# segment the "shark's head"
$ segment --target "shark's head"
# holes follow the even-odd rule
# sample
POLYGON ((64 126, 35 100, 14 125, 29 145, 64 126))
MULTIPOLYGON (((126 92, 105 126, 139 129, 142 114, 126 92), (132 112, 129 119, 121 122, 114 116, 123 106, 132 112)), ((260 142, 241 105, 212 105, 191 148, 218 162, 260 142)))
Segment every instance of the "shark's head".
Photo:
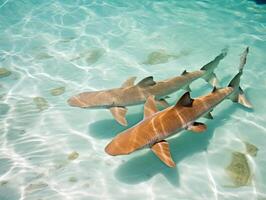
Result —
POLYGON ((138 126, 136 127, 134 126, 122 132, 115 137, 105 148, 105 152, 110 155, 114 156, 118 155, 122 155, 129 154, 149 144, 151 138, 149 136, 147 137, 143 137, 143 128, 142 126, 138 126))
POLYGON ((135 142, 131 142, 131 138, 132 136, 131 131, 125 131, 121 134, 120 134, 111 141, 105 148, 105 152, 110 155, 114 156, 119 155, 123 155, 128 154, 135 150, 135 142))
POLYGON ((67 102, 71 106, 85 108, 93 108, 108 107, 114 104, 114 100, 110 94, 106 92, 85 92, 74 96, 70 97, 67 102))

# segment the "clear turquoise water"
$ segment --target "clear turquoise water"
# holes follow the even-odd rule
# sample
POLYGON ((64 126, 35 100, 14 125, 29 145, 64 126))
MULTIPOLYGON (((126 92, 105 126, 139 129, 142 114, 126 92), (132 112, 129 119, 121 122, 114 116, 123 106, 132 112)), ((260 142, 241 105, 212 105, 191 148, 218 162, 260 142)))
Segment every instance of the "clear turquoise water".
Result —
MULTIPOLYGON (((0 200, 73 199, 77 200, 94 199, 247 199, 266 199, 266 165, 265 154, 266 134, 265 115, 266 81, 265 55, 266 45, 266 7, 247 0, 237 1, 230 0, 220 1, 155 1, 148 0, 122 1, 72 1, 0 0, 0 66, 12 71, 12 75, 0 78, 0 200), (150 75, 159 80, 178 75, 185 69, 189 71, 196 70, 219 54, 224 47, 229 47, 228 56, 221 62, 217 72, 221 85, 225 86, 238 69, 239 55, 246 46, 250 46, 250 52, 241 84, 254 106, 253 112, 226 100, 213 111, 214 120, 203 120, 208 126, 208 131, 199 135, 184 131, 179 137, 169 139, 172 154, 177 166, 174 170, 163 165, 149 150, 142 150, 128 156, 112 157, 104 153, 104 146, 118 133, 124 129, 112 119, 111 114, 105 110, 86 110, 69 107, 66 102, 70 96, 82 91, 90 91, 120 86, 127 77, 136 76, 140 79, 150 75), (260 149, 256 157, 247 156, 252 172, 252 181, 248 186, 238 187, 227 187, 233 184, 225 169, 230 162, 232 151, 245 152, 244 140, 254 144, 260 149), (149 54, 155 51, 163 51, 167 54, 173 54, 177 57, 164 63, 154 65, 144 64, 149 54), (41 112, 33 101, 33 97, 44 97, 49 104, 41 112), (50 89, 65 86, 65 92, 57 96, 51 95, 50 89), (75 160, 68 160, 68 155, 74 151, 80 154, 75 160)), ((128 116, 129 126, 142 119, 143 105, 128 108, 128 116)), ((193 98, 211 91, 204 81, 198 80, 191 85, 193 98)), ((171 95, 170 103, 174 103, 184 91, 171 95)))

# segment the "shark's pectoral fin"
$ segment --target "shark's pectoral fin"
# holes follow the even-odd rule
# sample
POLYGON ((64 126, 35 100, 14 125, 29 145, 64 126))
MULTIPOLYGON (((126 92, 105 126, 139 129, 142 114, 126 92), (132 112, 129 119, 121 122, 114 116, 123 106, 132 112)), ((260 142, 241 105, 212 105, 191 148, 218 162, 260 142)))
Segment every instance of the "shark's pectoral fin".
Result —
POLYGON ((204 78, 209 84, 213 86, 217 86, 218 84, 218 79, 215 74, 215 72, 214 74, 213 72, 209 74, 204 77, 204 78))
POLYGON ((128 87, 133 86, 136 79, 135 75, 134 77, 131 77, 129 78, 123 83, 121 87, 124 88, 128 87))
POLYGON ((151 147, 152 151, 156 154, 157 157, 168 166, 171 167, 175 167, 176 165, 171 156, 168 142, 164 140, 161 141, 156 143, 152 146, 151 147))
POLYGON ((169 103, 164 99, 161 99, 156 101, 157 105, 164 107, 164 108, 169 107, 169 103))
POLYGON ((191 89, 189 85, 186 85, 182 88, 186 91, 191 92, 191 89))
POLYGON ((203 117, 207 119, 213 119, 213 117, 211 113, 211 112, 207 113, 203 116, 203 117))
POLYGON ((113 116, 116 120, 119 123, 124 126, 127 126, 127 121, 125 117, 127 110, 125 107, 112 107, 108 109, 111 111, 111 112, 113 116))
POLYGON ((187 129, 194 132, 202 132, 206 130, 207 128, 208 127, 204 124, 199 122, 195 122, 193 123, 190 125, 189 125, 187 129))
POLYGON ((156 84, 156 82, 154 81, 152 76, 148 76, 150 77, 147 77, 142 80, 137 84, 139 87, 143 87, 152 86, 156 84))
POLYGON ((155 98, 152 94, 152 96, 149 96, 146 101, 144 105, 144 118, 145 118, 157 112, 158 110, 156 106, 155 98))

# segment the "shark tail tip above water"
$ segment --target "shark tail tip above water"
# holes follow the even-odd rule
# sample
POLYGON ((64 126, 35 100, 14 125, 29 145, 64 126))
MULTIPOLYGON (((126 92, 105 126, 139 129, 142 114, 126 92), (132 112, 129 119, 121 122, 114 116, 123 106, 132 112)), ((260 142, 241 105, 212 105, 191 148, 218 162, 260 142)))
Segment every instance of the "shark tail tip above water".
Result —
POLYGON ((218 66, 219 62, 225 57, 226 57, 228 51, 228 47, 222 49, 220 54, 217 56, 211 61, 202 67, 200 70, 205 71, 204 76, 202 78, 206 80, 209 84, 213 86, 217 86, 219 81, 214 71, 218 66))
POLYGON ((236 102, 244 106, 244 107, 251 108, 253 107, 251 103, 247 98, 244 93, 243 89, 240 86, 240 79, 243 73, 243 69, 245 65, 247 60, 247 56, 249 51, 249 47, 246 47, 240 58, 239 71, 233 78, 230 82, 228 86, 234 88, 235 92, 229 97, 233 102, 236 102))

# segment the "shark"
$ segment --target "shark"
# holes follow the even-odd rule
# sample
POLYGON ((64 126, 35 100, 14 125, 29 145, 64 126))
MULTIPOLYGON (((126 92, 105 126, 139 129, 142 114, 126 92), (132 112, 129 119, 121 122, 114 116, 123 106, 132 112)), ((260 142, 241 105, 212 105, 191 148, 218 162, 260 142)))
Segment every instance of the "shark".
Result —
POLYGON ((189 130, 196 133, 204 132, 207 128, 207 125, 198 121, 199 118, 204 117, 208 119, 213 119, 211 112, 214 108, 226 99, 230 99, 234 102, 237 102, 248 108, 252 108, 250 101, 245 96, 243 91, 240 86, 240 79, 243 72, 243 68, 246 63, 246 60, 249 49, 247 46, 240 59, 239 71, 232 79, 227 87, 219 88, 214 87, 213 91, 206 95, 194 99, 190 97, 190 92, 186 92, 177 102, 176 104, 160 111, 156 108, 155 96, 149 96, 144 106, 144 116, 143 120, 134 126, 118 134, 105 148, 106 153, 113 156, 130 154, 135 151, 146 147, 150 148, 159 159, 169 167, 175 167, 176 165, 171 156, 169 144, 165 139, 174 135, 184 130, 189 130))
POLYGON ((220 54, 213 59, 213 60, 206 64, 199 70, 191 72, 187 72, 186 70, 179 76, 156 82, 154 80, 152 75, 143 79, 136 84, 134 84, 136 77, 130 77, 124 82, 120 88, 117 88, 99 91, 82 92, 69 98, 67 102, 71 106, 83 108, 105 108, 110 110, 113 116, 117 122, 124 126, 127 126, 126 114, 127 110, 126 106, 136 105, 145 103, 148 97, 152 95, 155 96, 156 103, 164 107, 168 107, 169 105, 165 99, 172 93, 180 89, 184 89, 190 91, 189 85, 197 79, 202 78, 204 79, 212 85, 216 85, 218 81, 214 71, 217 67, 219 63, 227 54, 227 49, 223 49, 220 54))

